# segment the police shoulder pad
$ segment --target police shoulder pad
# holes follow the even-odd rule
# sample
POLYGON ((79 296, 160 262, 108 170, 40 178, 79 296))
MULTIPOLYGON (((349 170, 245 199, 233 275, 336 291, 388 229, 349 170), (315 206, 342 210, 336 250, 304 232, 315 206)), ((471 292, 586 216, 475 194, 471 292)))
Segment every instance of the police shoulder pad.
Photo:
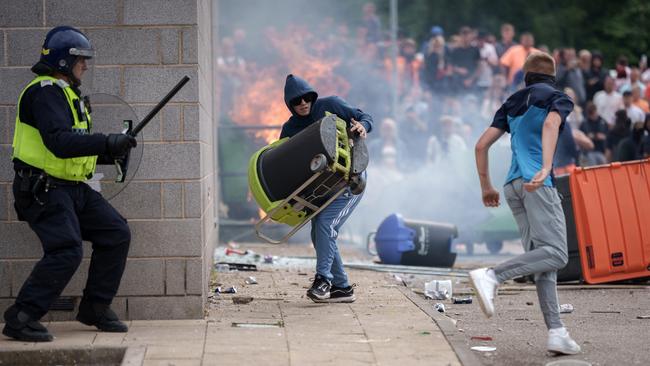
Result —
POLYGON ((51 86, 53 85, 53 81, 51 80, 41 80, 40 85, 42 87, 47 86, 51 86))

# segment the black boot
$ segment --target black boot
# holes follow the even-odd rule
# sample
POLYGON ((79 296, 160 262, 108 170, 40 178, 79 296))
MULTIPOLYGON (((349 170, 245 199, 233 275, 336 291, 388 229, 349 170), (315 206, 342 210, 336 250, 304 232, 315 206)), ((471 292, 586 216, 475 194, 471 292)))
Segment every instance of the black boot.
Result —
POLYGON ((33 318, 25 312, 18 309, 16 305, 12 305, 4 314, 4 318, 6 323, 2 333, 7 336, 21 341, 32 342, 49 342, 53 340, 53 336, 49 332, 38 320, 33 318))
POLYGON ((85 325, 94 326, 100 330, 106 332, 127 332, 128 328, 127 325, 120 321, 114 311, 107 304, 91 303, 82 299, 79 306, 79 310, 76 319, 85 325))

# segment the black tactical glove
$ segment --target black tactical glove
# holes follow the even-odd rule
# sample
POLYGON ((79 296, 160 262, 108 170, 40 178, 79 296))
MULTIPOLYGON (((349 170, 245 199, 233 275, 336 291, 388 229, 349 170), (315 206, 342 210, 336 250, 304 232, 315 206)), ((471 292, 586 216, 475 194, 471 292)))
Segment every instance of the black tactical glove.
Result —
POLYGON ((132 136, 125 134, 109 134, 107 140, 107 151, 109 155, 113 158, 120 158, 126 156, 129 150, 137 145, 137 140, 132 136))

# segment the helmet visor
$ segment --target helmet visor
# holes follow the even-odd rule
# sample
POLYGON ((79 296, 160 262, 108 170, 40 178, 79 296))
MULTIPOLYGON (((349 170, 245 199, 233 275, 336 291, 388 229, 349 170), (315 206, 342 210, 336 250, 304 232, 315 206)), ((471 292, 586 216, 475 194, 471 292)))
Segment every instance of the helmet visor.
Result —
POLYGON ((78 56, 77 60, 73 66, 72 71, 73 76, 78 79, 79 85, 83 87, 85 94, 88 94, 94 91, 96 75, 95 64, 95 58, 87 58, 83 56, 78 56), (83 60, 83 66, 78 64, 83 60))
POLYGON ((93 49, 86 49, 70 48, 69 50, 69 54, 72 55, 90 58, 94 57, 95 53, 93 49))

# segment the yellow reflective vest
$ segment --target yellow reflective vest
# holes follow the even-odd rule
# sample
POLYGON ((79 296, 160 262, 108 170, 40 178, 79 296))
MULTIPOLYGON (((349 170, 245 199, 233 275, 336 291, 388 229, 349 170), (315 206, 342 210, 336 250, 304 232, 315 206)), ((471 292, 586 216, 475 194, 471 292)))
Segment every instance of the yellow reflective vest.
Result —
POLYGON ((39 83, 43 86, 48 85, 57 85, 63 90, 74 119, 74 123, 71 127, 73 131, 81 133, 89 133, 92 125, 90 114, 73 89, 63 80, 48 76, 39 76, 29 83, 21 93, 18 102, 15 130, 13 142, 13 153, 12 158, 16 158, 57 178, 72 181, 83 181, 91 177, 95 171, 97 156, 88 156, 68 158, 58 158, 46 147, 38 129, 20 120, 20 103, 24 93, 30 87, 39 83), (79 102, 86 118, 80 118, 79 113, 74 104, 79 102))

